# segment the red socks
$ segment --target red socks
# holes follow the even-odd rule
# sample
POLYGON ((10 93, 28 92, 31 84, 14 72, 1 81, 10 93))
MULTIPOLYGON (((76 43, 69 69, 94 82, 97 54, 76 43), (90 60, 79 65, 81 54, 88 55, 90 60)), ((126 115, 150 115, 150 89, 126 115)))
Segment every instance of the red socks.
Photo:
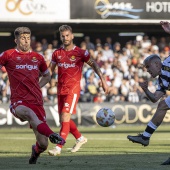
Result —
MULTIPOLYGON (((73 120, 70 120, 70 122, 62 122, 61 124, 60 135, 63 139, 67 140, 66 139, 70 131, 71 135, 72 133, 73 135, 77 140, 80 136, 81 138, 81 134, 78 130, 76 125, 73 120)), ((56 145, 61 148, 62 148, 62 145, 56 145)))
MULTIPOLYGON (((60 135, 62 138, 66 140, 67 137, 69 133, 70 129, 70 122, 62 122, 61 124, 60 135)), ((62 145, 56 145, 61 148, 62 148, 62 145)))
POLYGON ((41 134, 47 136, 45 137, 49 137, 52 133, 54 133, 49 127, 46 123, 42 123, 37 126, 37 131, 41 134))
POLYGON ((76 125, 73 120, 70 120, 70 133, 74 135, 73 136, 77 139, 82 136, 81 135, 81 134, 78 130, 76 125))

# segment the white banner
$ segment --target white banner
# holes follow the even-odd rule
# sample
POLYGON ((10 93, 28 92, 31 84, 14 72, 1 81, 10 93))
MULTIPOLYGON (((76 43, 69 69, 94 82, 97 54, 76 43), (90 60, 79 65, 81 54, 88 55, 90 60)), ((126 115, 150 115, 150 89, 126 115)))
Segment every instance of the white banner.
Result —
POLYGON ((70 0, 0 0, 0 21, 3 22, 41 22, 45 23, 58 22, 65 20, 69 20, 70 18, 70 0))
MULTIPOLYGON (((104 107, 111 108, 115 113, 115 125, 126 124, 130 125, 141 124, 147 124, 151 119, 155 113, 157 106, 158 105, 150 102, 144 103, 134 103, 125 102, 117 103, 110 103, 104 102, 106 103, 95 104, 97 103, 78 103, 77 109, 77 113, 72 115, 72 119, 74 120, 77 125, 88 126, 92 126, 97 125, 96 120, 96 114, 98 110, 104 107)), ((9 108, 9 104, 0 104, 0 128, 3 127, 9 127, 11 126, 16 127, 20 126, 21 127, 28 126, 28 122, 22 122, 17 118, 14 117, 11 113, 9 108)), ((60 125, 59 121, 58 106, 56 103, 55 105, 49 104, 45 104, 44 107, 46 114, 47 123, 51 126, 59 127, 60 125)), ((163 121, 163 124, 169 124, 170 122, 170 111, 167 111, 163 121)))

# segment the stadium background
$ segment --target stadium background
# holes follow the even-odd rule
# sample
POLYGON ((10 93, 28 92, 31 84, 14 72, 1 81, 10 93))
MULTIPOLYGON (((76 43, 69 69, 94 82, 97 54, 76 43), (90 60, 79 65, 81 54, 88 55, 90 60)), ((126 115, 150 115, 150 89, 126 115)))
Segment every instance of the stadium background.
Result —
MULTIPOLYGON (((121 37, 118 34, 121 32, 127 32, 131 33, 142 32, 150 36, 167 36, 161 28, 159 22, 161 20, 169 20, 170 10, 170 2, 166 1, 159 1, 145 0, 141 1, 137 0, 123 0, 119 1, 111 0, 82 0, 78 1, 74 0, 60 0, 56 1, 54 0, 50 0, 50 3, 44 0, 1 0, 0 5, 0 32, 10 32, 12 36, 4 37, 2 33, 0 39, 1 44, 0 49, 1 51, 9 48, 14 46, 13 41, 13 32, 16 27, 22 25, 30 27, 33 35, 36 35, 37 39, 48 38, 46 39, 51 40, 55 38, 59 38, 57 32, 58 27, 62 24, 68 24, 72 26, 75 33, 82 33, 91 37, 91 39, 94 43, 95 38, 101 37, 103 39, 107 36, 112 36, 114 39, 114 41, 118 41, 122 43, 135 38, 135 36, 121 37), (106 17, 108 18, 102 18, 102 13, 95 9, 95 7, 101 5, 112 5, 123 10, 117 10, 117 15, 111 16, 106 17), (132 10, 134 9, 141 9, 141 12, 127 12, 139 18, 136 19, 126 17, 126 11, 123 16, 118 16, 118 14, 124 10, 123 8, 127 8, 129 3, 132 10), (21 12, 25 10, 25 13, 21 12)), ((75 37, 75 43, 78 44, 83 40, 83 37, 75 37)), ((107 8, 106 10, 102 12, 108 12, 107 8)), ((112 12, 112 9, 108 10, 112 12)))
MULTIPOLYGON (((58 40, 60 45, 59 35, 57 30, 60 25, 65 24, 72 26, 75 36, 74 43, 79 46, 86 36, 90 36, 90 41, 95 44, 96 39, 101 39, 102 45, 104 45, 106 37, 112 37, 112 44, 119 42, 123 49, 128 41, 137 41, 137 37, 140 38, 147 35, 150 41, 153 36, 158 40, 162 37, 165 37, 167 41, 166 48, 169 53, 169 36, 163 30, 159 24, 160 20, 169 20, 170 12, 170 2, 166 1, 159 1, 145 0, 141 1, 137 0, 123 0, 119 1, 111 0, 57 0, 50 0, 50 3, 45 0, 0 0, 0 52, 15 47, 13 33, 14 29, 19 26, 27 26, 31 28, 32 34, 36 39, 37 42, 41 42, 45 38, 49 43, 56 39, 58 40)), ((78 110, 78 114, 74 118, 79 125, 95 125, 94 114, 99 107, 103 106, 107 106, 115 109, 116 116, 117 120, 116 124, 127 123, 133 124, 138 123, 147 123, 150 117, 154 112, 156 105, 152 104, 147 101, 131 102, 121 102, 117 101, 117 103, 106 102, 98 103, 89 102, 79 103, 78 110), (86 108, 92 108, 93 111, 87 111, 86 108), (140 110, 143 106, 146 110, 140 110), (119 106, 117 110, 116 111, 115 106, 119 106), (123 115, 130 115, 126 117, 125 119, 123 115), (131 106, 129 110, 127 106, 131 106)), ((0 126, 26 126, 14 118, 9 114, 8 103, 2 101, 0 105, 0 126)), ((45 107, 48 113, 47 118, 51 125, 58 125, 58 119, 55 115, 57 115, 56 103, 45 103, 45 107)), ((170 122, 169 115, 168 113, 163 123, 170 122)), ((1 74, 3 74, 3 69, 1 74)))

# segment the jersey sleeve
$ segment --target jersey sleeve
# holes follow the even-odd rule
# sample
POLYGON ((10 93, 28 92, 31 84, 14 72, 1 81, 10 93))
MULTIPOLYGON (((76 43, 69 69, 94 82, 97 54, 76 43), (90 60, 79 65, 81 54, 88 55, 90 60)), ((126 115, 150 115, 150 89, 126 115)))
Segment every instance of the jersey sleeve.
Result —
POLYGON ((56 52, 54 51, 52 55, 52 57, 51 62, 56 64, 57 63, 56 56, 56 52))
POLYGON ((166 93, 166 90, 162 87, 164 86, 159 85, 161 84, 160 79, 161 78, 158 78, 157 83, 157 87, 156 91, 160 91, 164 93, 166 93))
POLYGON ((7 60, 7 56, 6 52, 2 52, 0 55, 0 69, 4 66, 6 65, 7 60))
POLYGON ((41 59, 40 67, 39 68, 41 73, 44 74, 48 73, 49 71, 47 67, 47 65, 43 56, 40 55, 41 59))
POLYGON ((82 57, 84 62, 86 62, 90 59, 90 55, 88 51, 89 50, 83 50, 82 53, 82 57))

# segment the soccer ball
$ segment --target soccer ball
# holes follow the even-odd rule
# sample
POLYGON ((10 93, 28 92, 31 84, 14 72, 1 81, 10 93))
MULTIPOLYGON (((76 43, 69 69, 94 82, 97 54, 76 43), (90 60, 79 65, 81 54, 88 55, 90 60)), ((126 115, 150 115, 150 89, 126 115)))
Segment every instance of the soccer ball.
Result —
POLYGON ((107 127, 112 125, 114 123, 115 119, 115 113, 109 108, 102 108, 97 112, 96 117, 96 119, 98 124, 103 127, 107 127))

